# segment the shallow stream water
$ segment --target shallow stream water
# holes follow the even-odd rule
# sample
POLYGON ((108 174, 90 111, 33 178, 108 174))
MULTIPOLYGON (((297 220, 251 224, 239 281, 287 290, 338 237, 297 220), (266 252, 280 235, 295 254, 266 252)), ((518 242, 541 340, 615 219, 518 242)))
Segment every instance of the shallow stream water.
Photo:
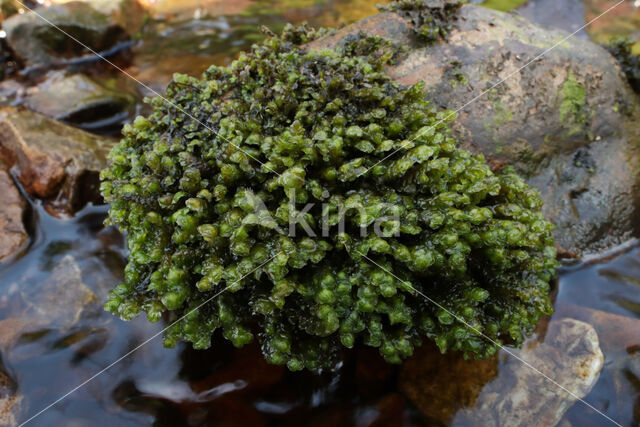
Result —
MULTIPOLYGON (((0 345, 12 340, 11 351, 3 351, 0 363, 13 381, 10 387, 23 397, 17 419, 21 423, 86 381, 92 380, 31 421, 33 426, 227 425, 334 425, 435 425, 403 396, 398 385, 399 368, 384 364, 374 350, 356 349, 338 371, 324 374, 292 373, 283 368, 266 364, 253 344, 238 351, 218 335, 209 351, 195 351, 186 344, 165 350, 160 337, 149 340, 161 331, 163 324, 151 324, 143 317, 125 323, 100 309, 109 289, 120 281, 127 254, 122 236, 116 230, 102 226, 107 208, 102 206, 88 206, 71 219, 54 219, 36 202, 30 202, 30 245, 16 261, 0 267, 0 331, 0 345), (46 297, 48 288, 67 285, 73 281, 73 271, 80 271, 84 291, 90 290, 98 299, 76 307, 52 307, 58 299, 46 297), (47 317, 47 313, 62 309, 71 313, 66 322, 47 317), (93 379, 94 375, 142 344, 138 350, 93 379), (59 270, 70 262, 76 270, 59 270)), ((224 64, 260 37, 257 28, 264 23, 277 31, 287 22, 309 21, 320 26, 352 21, 375 12, 374 1, 363 0, 301 1, 295 3, 238 1, 230 10, 219 5, 214 17, 194 19, 207 11, 193 5, 171 8, 171 2, 162 2, 168 18, 156 20, 136 48, 139 53, 130 68, 139 78, 160 89, 175 71, 198 75, 211 63, 224 64)), ((632 245, 607 259, 562 267, 557 290, 556 315, 597 320, 604 326, 598 330, 605 355, 605 367, 597 383, 585 401, 625 426, 640 424, 640 246, 632 245)), ((576 426, 609 425, 608 421, 578 401, 567 413, 563 422, 576 426)), ((544 21, 531 5, 532 18, 544 21)), ((581 8, 575 1, 563 0, 568 6, 581 8)), ((579 28, 574 19, 568 28, 579 28)))

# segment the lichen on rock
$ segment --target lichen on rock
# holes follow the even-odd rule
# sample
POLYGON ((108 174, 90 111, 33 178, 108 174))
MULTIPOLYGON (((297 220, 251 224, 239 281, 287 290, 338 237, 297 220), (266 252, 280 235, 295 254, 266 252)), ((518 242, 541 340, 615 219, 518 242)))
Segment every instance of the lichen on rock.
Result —
POLYGON ((377 348, 388 362, 398 363, 426 338, 433 340, 443 352, 451 348, 482 359, 495 353, 497 342, 520 344, 542 316, 551 312, 548 286, 557 265, 550 224, 543 218, 539 194, 508 168, 495 175, 481 156, 457 147, 448 127, 449 111, 436 111, 424 98, 423 85, 401 86, 390 79, 383 68, 394 55, 389 43, 379 37, 356 34, 345 38, 334 50, 310 50, 304 45, 325 32, 288 26, 281 37, 272 35, 227 67, 213 66, 199 79, 176 74, 163 99, 150 100, 154 113, 124 128, 124 138, 110 153, 108 166, 102 173, 102 195, 112 203, 108 222, 126 232, 130 254, 124 282, 112 291, 106 309, 126 320, 145 312, 151 321, 159 321, 167 311, 169 321, 178 321, 166 331, 165 345, 173 346, 181 339, 207 349, 217 328, 238 347, 257 337, 267 361, 297 369, 332 368, 341 361, 343 350, 360 343, 377 348), (295 220, 292 234, 291 221, 303 217, 312 234, 295 220))

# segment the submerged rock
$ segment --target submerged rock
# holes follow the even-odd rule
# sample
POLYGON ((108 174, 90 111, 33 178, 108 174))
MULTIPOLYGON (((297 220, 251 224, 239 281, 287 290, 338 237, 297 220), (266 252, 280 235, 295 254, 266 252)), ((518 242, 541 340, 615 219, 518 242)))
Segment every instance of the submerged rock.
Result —
POLYGON ((598 333, 603 351, 608 354, 625 350, 629 346, 640 346, 640 319, 621 315, 577 305, 569 304, 556 305, 556 311, 554 316, 563 317, 568 317, 586 322, 593 326, 598 333))
POLYGON ((60 29, 97 52, 105 53, 127 39, 127 35, 123 28, 114 22, 107 16, 97 11, 87 4, 83 2, 74 1, 69 3, 39 9, 35 12, 29 12, 12 16, 3 23, 3 28, 7 35, 6 39, 9 45, 27 67, 40 66, 44 67, 64 64, 75 58, 93 54, 67 35, 61 32, 60 29))
POLYGON ((19 393, 17 384, 5 373, 0 371, 0 425, 5 426, 14 426, 19 425, 17 421, 23 409, 23 396, 19 393))
POLYGON ((637 346, 628 350, 628 354, 605 368, 612 371, 613 385, 616 397, 615 402, 619 422, 623 425, 637 425, 640 418, 640 387, 637 386, 640 384, 640 348, 637 346))
POLYGON ((99 305, 99 300, 93 292, 84 282, 81 269, 72 255, 66 255, 53 269, 45 281, 38 286, 29 286, 30 277, 23 278, 25 283, 19 283, 19 288, 23 299, 28 305, 25 314, 29 319, 45 321, 50 325, 62 328, 68 328, 76 324, 82 315, 89 310, 96 309, 99 305))
POLYGON ((132 118, 136 100, 134 96, 120 90, 108 88, 83 74, 76 74, 69 76, 54 74, 49 80, 30 90, 31 94, 25 99, 25 104, 33 110, 69 124, 75 125, 86 130, 100 131, 111 126, 121 127, 124 121, 132 118))
POLYGON ((559 422, 566 411, 577 399, 585 396, 596 382, 603 365, 604 357, 600 349, 598 337, 593 327, 583 322, 571 319, 550 322, 544 338, 531 342, 524 350, 509 349, 510 354, 502 350, 499 364, 497 358, 480 361, 463 361, 461 357, 442 356, 434 349, 425 349, 404 364, 400 376, 400 388, 427 417, 438 422, 455 425, 512 426, 541 425, 553 426, 559 422), (543 373, 570 391, 571 395, 551 382, 532 367, 543 373))
POLYGON ((25 317, 11 317, 0 320, 0 349, 5 357, 14 345, 19 341, 22 336, 39 331, 47 327, 47 322, 40 319, 29 318, 25 317))
POLYGON ((90 202, 101 202, 98 192, 99 180, 98 175, 105 163, 106 156, 112 145, 112 140, 93 135, 72 127, 65 125, 47 117, 25 109, 9 107, 0 110, 0 158, 8 168, 16 166, 16 174, 18 179, 28 193, 39 198, 45 199, 47 209, 53 214, 71 214, 90 202))
POLYGON ((407 360, 401 368, 399 379, 401 390, 422 412, 429 419, 443 425, 448 424, 460 406, 473 406, 484 386, 498 374, 498 357, 494 356, 488 359, 480 360, 465 360, 460 352, 443 355, 434 344, 428 343, 416 351, 415 355, 407 360))
POLYGON ((417 42, 409 24, 399 15, 387 12, 360 21, 316 42, 311 46, 319 48, 336 46, 345 36, 362 31, 382 36, 410 49, 396 64, 386 70, 398 83, 409 84, 424 81, 428 97, 436 106, 460 111, 453 128, 462 146, 483 153, 496 170, 510 163, 528 179, 528 183, 539 188, 545 202, 545 215, 558 226, 555 236, 559 250, 566 256, 579 256, 607 249, 629 239, 636 230, 640 204, 640 153, 638 149, 640 138, 638 99, 630 89, 614 59, 602 47, 575 37, 564 40, 569 34, 562 31, 540 27, 515 14, 508 14, 466 4, 461 10, 446 40, 431 46, 424 46, 417 42), (504 83, 491 89, 504 78, 504 83), (536 60, 537 56, 547 51, 545 55, 536 60))
POLYGON ((15 254, 24 246, 28 239, 28 236, 23 222, 23 218, 25 207, 25 202, 15 186, 12 179, 6 171, 0 169, 0 194, 2 194, 2 204, 0 204, 0 263, 7 258, 15 254))

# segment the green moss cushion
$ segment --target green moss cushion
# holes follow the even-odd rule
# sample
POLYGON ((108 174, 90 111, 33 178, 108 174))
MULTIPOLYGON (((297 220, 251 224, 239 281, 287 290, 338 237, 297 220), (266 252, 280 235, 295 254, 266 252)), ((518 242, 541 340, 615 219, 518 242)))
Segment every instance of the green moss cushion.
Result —
POLYGON ((227 67, 212 66, 200 80, 177 74, 166 92, 167 103, 158 97, 150 101, 155 113, 124 128, 124 138, 111 152, 109 166, 102 172, 102 193, 111 206, 109 221, 126 233, 130 254, 125 281, 111 292, 106 309, 128 320, 145 311, 152 322, 168 312, 170 321, 188 315, 165 333, 165 344, 171 346, 184 339, 198 348, 209 348, 212 334, 218 329, 238 347, 257 338, 268 361, 297 369, 331 368, 340 362, 345 348, 360 343, 378 348, 387 361, 399 364, 424 338, 434 340, 442 350, 455 349, 477 357, 492 355, 497 347, 480 333, 498 342, 521 343, 542 315, 550 313, 549 286, 556 264, 550 224, 542 217, 540 195, 509 170, 494 175, 482 157, 458 148, 448 129, 449 112, 438 112, 425 100, 421 85, 401 87, 382 71, 393 54, 385 41, 364 35, 348 38, 337 50, 313 52, 302 46, 320 34, 304 28, 287 28, 281 37, 272 36, 227 67), (221 294, 196 311, 192 310, 223 290, 221 294), (417 290, 442 306, 446 311, 419 294, 417 290))

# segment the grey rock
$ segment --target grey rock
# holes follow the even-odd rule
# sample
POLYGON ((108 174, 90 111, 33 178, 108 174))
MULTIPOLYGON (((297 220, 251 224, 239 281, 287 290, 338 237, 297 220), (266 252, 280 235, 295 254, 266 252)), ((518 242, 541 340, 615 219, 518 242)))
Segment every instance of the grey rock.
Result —
POLYGON ((637 232, 640 203, 640 114, 637 97, 631 90, 614 58, 600 46, 575 37, 567 39, 568 33, 539 26, 516 14, 505 13, 471 5, 462 6, 447 41, 430 46, 417 44, 409 24, 396 13, 384 13, 362 20, 312 44, 314 48, 333 47, 347 35, 361 31, 382 36, 408 48, 408 54, 395 65, 388 67, 389 74, 401 84, 425 83, 427 96, 437 107, 460 111, 451 125, 463 148, 483 153, 495 170, 510 164, 542 192, 547 218, 557 225, 555 236, 559 251, 564 256, 577 257, 611 248, 629 239, 637 232), (490 88, 505 78, 504 84, 490 88))
POLYGON ((567 409, 588 393, 596 382, 603 367, 604 357, 600 349, 597 334, 591 325, 574 319, 563 319, 549 324, 545 337, 541 342, 533 342, 531 346, 520 351, 512 350, 504 356, 507 360, 501 363, 499 376, 486 385, 478 397, 474 406, 458 412, 453 418, 452 425, 457 426, 468 425, 499 426, 523 426, 536 425, 553 426, 559 423, 567 409))
POLYGON ((427 418, 439 425, 470 426, 524 426, 533 425, 554 426, 561 420, 566 410, 589 392, 596 382, 603 367, 604 357, 600 347, 597 333, 591 325, 578 320, 565 318, 560 320, 553 319, 544 331, 528 341, 522 349, 504 348, 494 357, 484 360, 465 360, 461 353, 441 354, 435 345, 427 344, 403 364, 399 377, 399 388, 427 418))
POLYGON ((27 67, 59 65, 76 58, 91 54, 88 50, 73 40, 70 36, 80 41, 96 52, 105 52, 128 38, 124 29, 114 22, 107 16, 97 11, 84 2, 71 2, 44 8, 39 8, 35 11, 14 15, 2 23, 7 35, 6 39, 9 45, 27 67), (69 35, 63 34, 61 29, 69 35))
POLYGON ((29 108, 40 113, 87 130, 99 130, 114 125, 121 129, 121 121, 134 118, 136 98, 132 95, 115 88, 109 88, 83 74, 75 74, 67 77, 62 73, 51 73, 48 79, 36 87, 29 90, 29 94, 24 101, 29 108))

